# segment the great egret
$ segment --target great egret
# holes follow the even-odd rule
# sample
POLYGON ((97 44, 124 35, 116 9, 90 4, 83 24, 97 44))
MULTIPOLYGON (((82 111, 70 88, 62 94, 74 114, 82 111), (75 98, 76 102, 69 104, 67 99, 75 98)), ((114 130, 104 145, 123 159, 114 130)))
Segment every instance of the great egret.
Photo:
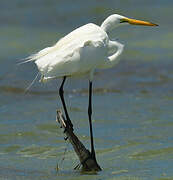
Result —
POLYGON ((91 154, 92 158, 96 158, 95 154, 93 138, 92 122, 91 118, 92 112, 92 85, 93 77, 95 69, 104 68, 109 68, 115 65, 119 62, 119 58, 123 50, 124 45, 116 41, 112 41, 109 39, 109 35, 117 26, 125 24, 137 25, 152 26, 158 26, 150 22, 132 19, 116 14, 110 16, 99 26, 92 23, 87 24, 76 29, 61 39, 52 47, 48 47, 29 57, 27 59, 25 62, 31 61, 35 62, 41 74, 40 82, 46 82, 49 80, 59 78, 63 78, 59 91, 60 96, 68 125, 73 129, 73 126, 67 111, 66 105, 64 100, 63 89, 64 84, 67 77, 70 77, 84 75, 88 75, 89 79, 89 100, 88 111, 90 132, 91 150, 91 154))

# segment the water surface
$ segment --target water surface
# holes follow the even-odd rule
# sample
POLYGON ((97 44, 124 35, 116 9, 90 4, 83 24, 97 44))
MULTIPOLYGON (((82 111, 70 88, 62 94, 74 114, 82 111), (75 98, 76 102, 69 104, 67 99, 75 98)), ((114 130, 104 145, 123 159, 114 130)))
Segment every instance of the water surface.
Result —
MULTIPOLYGON (((143 180, 150 179, 164 180, 173 178, 173 143, 173 120, 172 108, 173 104, 173 75, 172 50, 173 26, 171 17, 173 4, 171 0, 143 1, 96 1, 61 1, 36 0, 24 1, 15 0, 11 1, 7 0, 0 3, 0 15, 1 19, 0 38, 1 42, 0 47, 0 159, 0 178, 9 180, 32 179, 71 179, 78 180, 93 179, 122 180, 126 179, 143 180), (24 91, 37 74, 37 68, 31 63, 19 66, 15 65, 19 60, 45 47, 53 44, 64 35, 79 26, 89 22, 100 24, 111 13, 117 13, 144 20, 150 20, 161 25, 157 28, 143 27, 121 27, 116 31, 115 38, 126 45, 122 59, 118 66, 109 70, 97 71, 94 79, 93 114, 93 120, 95 143, 98 162, 104 171, 92 175, 84 174, 72 169, 78 164, 78 160, 70 144, 64 141, 62 132, 55 122, 56 109, 61 107, 58 91, 60 80, 54 81, 47 84, 41 84, 37 81, 25 95, 24 91), (55 168, 58 163, 60 171, 56 172, 55 168)), ((65 94, 69 112, 75 128, 76 133, 87 147, 90 148, 87 111, 88 99, 88 83, 86 79, 69 79, 65 86, 65 94)))

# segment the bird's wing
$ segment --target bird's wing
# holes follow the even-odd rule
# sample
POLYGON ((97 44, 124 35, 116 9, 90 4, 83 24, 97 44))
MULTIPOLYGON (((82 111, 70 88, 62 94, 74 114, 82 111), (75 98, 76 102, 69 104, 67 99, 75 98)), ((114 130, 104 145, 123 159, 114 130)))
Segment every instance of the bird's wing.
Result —
POLYGON ((69 44, 77 39, 81 38, 81 36, 83 37, 87 35, 91 35, 94 34, 99 31, 102 31, 102 33, 105 33, 100 27, 94 24, 90 23, 89 23, 74 30, 70 33, 66 35, 66 36, 62 38, 53 46, 45 48, 36 53, 29 56, 30 57, 25 58, 23 62, 21 62, 21 64, 24 63, 31 61, 35 61, 49 54, 54 52, 55 51, 62 51, 62 49, 66 48, 69 44))
POLYGON ((97 66, 106 55, 107 51, 107 35, 101 31, 97 27, 93 26, 88 29, 85 24, 85 27, 81 28, 80 28, 69 34, 59 41, 51 51, 44 56, 43 56, 35 61, 39 69, 44 77, 51 78, 65 76, 72 76, 76 74, 84 73, 93 69, 97 66))
POLYGON ((76 74, 80 74, 88 72, 91 70, 96 68, 102 59, 104 59, 106 53, 105 50, 105 46, 103 42, 101 41, 97 41, 87 40, 80 44, 76 42, 76 43, 72 45, 68 45, 68 48, 66 48, 60 52, 53 52, 41 58, 35 62, 44 77, 51 78, 66 76, 72 76, 76 74))

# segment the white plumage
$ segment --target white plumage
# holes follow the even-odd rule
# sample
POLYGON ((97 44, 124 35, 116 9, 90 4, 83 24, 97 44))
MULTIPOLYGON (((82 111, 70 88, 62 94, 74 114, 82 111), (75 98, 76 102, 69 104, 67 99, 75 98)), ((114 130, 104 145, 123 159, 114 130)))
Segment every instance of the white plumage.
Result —
POLYGON ((41 57, 37 57, 39 53, 35 55, 37 58, 35 62, 37 64, 38 68, 42 74, 44 76, 42 80, 44 81, 48 79, 66 76, 73 76, 81 74, 87 73, 96 68, 106 60, 108 46, 109 40, 107 34, 99 27, 93 24, 87 24, 75 30, 63 38, 59 41, 52 47, 44 49, 40 53, 41 57))
POLYGON ((70 126, 73 131, 73 125, 68 114, 64 98, 63 92, 63 88, 66 78, 67 77, 72 76, 89 75, 89 98, 88 113, 90 129, 91 147, 91 157, 96 160, 95 154, 93 138, 92 123, 91 117, 92 113, 92 82, 94 70, 97 68, 109 68, 113 66, 118 63, 121 52, 122 53, 124 45, 116 41, 111 41, 108 36, 115 27, 122 24, 146 25, 147 26, 155 26, 157 25, 149 22, 131 19, 120 15, 115 14, 110 16, 103 22, 101 26, 96 25, 91 23, 78 28, 67 35, 63 38, 58 41, 54 46, 46 48, 42 50, 36 54, 30 56, 25 62, 31 61, 35 61, 35 62, 42 76, 40 81, 44 82, 53 79, 61 77, 63 78, 59 91, 59 93, 62 103, 66 118, 66 126, 70 126))
MULTIPOLYGON (((116 44, 121 44, 117 43, 114 44, 110 41, 108 36, 104 29, 94 24, 90 23, 78 28, 67 35, 63 38, 58 41, 54 46, 45 48, 36 54, 29 57, 29 61, 34 60, 38 68, 42 75, 41 82, 46 82, 47 80, 65 76, 76 76, 93 72, 97 68, 104 68, 112 66, 109 61, 110 61, 109 56, 117 50, 116 44)), ((123 45, 120 46, 123 48, 123 45)))
POLYGON ((124 45, 116 41, 111 41, 108 36, 108 32, 109 33, 117 26, 121 24, 128 24, 153 26, 157 25, 152 23, 127 18, 123 16, 117 14, 113 14, 104 21, 101 26, 96 25, 91 23, 87 24, 76 29, 58 41, 54 46, 46 48, 35 54, 30 56, 25 62, 31 61, 35 61, 36 64, 42 76, 41 79, 42 82, 46 82, 48 80, 66 76, 77 76, 85 74, 89 74, 90 80, 92 80, 93 73, 96 68, 109 68, 113 66, 118 63, 120 54, 122 53, 124 45))

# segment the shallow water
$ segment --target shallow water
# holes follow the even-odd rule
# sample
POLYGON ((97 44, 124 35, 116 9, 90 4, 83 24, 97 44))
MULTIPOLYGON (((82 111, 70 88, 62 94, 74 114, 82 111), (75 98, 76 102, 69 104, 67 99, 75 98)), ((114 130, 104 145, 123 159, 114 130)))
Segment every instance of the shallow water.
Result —
MULTIPOLYGON (((0 2, 1 25, 0 32, 1 45, 0 65, 0 179, 16 180, 25 179, 72 179, 76 180, 95 179, 121 180, 130 179, 139 180, 153 179, 162 180, 173 179, 173 132, 173 115, 172 111, 173 103, 172 40, 173 34, 172 30, 173 26, 171 16, 173 2, 169 0, 161 1, 162 0, 140 2, 136 0, 132 1, 91 1, 83 2, 78 0, 74 2, 39 0, 26 2, 17 0, 7 1, 0 2), (120 27, 114 37, 126 45, 122 60, 116 68, 96 72, 94 83, 93 108, 93 124, 97 159, 103 170, 96 174, 83 174, 72 169, 78 164, 78 160, 70 144, 64 141, 62 132, 55 122, 56 109, 61 107, 57 88, 61 81, 54 81, 47 84, 41 84, 37 81, 25 95, 25 90, 37 73, 35 65, 31 63, 19 66, 15 65, 19 60, 40 49, 53 44, 64 35, 80 25, 90 22, 100 24, 105 17, 113 13, 117 13, 140 19, 150 20, 161 25, 155 28, 137 27, 120 27), (59 169, 57 173, 55 169, 58 163, 59 169)), ((69 79, 65 86, 65 95, 70 115, 74 125, 76 133, 89 149, 89 135, 87 111, 88 95, 88 83, 86 79, 69 79)))

